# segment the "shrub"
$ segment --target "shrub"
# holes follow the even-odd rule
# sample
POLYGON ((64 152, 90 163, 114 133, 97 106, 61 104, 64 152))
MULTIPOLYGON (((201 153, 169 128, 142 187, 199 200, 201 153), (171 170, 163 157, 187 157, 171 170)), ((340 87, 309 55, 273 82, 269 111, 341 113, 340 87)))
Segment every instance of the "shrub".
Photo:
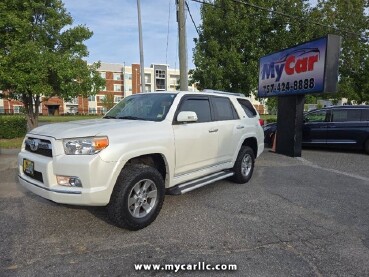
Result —
POLYGON ((277 122, 277 118, 275 117, 271 117, 266 120, 269 125, 269 123, 273 123, 277 122))
POLYGON ((14 138, 21 137, 25 135, 27 131, 27 122, 25 117, 24 116, 12 115, 8 115, 4 116, 0 116, 0 139, 9 139, 14 138))

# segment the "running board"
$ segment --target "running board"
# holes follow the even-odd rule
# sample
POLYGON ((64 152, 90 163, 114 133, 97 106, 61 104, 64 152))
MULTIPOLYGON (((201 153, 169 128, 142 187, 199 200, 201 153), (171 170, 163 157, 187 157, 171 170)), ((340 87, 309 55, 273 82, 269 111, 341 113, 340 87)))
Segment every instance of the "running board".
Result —
POLYGON ((180 195, 204 186, 212 183, 229 177, 234 175, 234 172, 228 171, 222 171, 220 172, 214 173, 206 176, 177 185, 168 189, 167 190, 167 194, 176 195, 180 195))

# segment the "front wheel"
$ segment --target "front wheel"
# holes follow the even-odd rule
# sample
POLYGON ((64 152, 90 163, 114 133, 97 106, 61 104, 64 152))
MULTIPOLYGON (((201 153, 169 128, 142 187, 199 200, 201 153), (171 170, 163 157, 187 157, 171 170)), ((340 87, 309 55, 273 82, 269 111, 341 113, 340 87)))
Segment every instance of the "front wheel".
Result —
POLYGON ((164 200, 165 190, 164 180, 160 173, 155 168, 141 164, 135 164, 127 166, 123 169, 118 178, 108 206, 108 213, 109 217, 117 226, 132 230, 139 230, 149 225, 155 220, 161 209, 164 200))
POLYGON ((231 178, 231 180, 235 182, 240 184, 248 182, 251 178, 253 173, 254 168, 255 158, 253 150, 248 146, 242 146, 239 152, 235 163, 233 169, 234 174, 231 178))

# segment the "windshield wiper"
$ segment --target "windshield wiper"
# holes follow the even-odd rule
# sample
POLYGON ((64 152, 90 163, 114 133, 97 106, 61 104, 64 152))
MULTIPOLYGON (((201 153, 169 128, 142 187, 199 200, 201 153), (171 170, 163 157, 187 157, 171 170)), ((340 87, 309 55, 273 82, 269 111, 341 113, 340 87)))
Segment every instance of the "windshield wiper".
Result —
POLYGON ((133 116, 123 116, 119 117, 116 118, 120 119, 124 119, 137 120, 145 120, 145 119, 133 116))

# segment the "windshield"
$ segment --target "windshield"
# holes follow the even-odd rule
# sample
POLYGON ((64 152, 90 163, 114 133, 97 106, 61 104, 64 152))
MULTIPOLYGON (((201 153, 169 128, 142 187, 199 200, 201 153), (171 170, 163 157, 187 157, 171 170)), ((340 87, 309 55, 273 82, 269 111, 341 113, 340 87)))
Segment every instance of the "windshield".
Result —
POLYGON ((127 119, 134 120, 139 120, 160 121, 164 120, 177 94, 157 93, 145 93, 143 94, 138 94, 130 96, 125 98, 110 110, 104 117, 105 118, 127 119))

